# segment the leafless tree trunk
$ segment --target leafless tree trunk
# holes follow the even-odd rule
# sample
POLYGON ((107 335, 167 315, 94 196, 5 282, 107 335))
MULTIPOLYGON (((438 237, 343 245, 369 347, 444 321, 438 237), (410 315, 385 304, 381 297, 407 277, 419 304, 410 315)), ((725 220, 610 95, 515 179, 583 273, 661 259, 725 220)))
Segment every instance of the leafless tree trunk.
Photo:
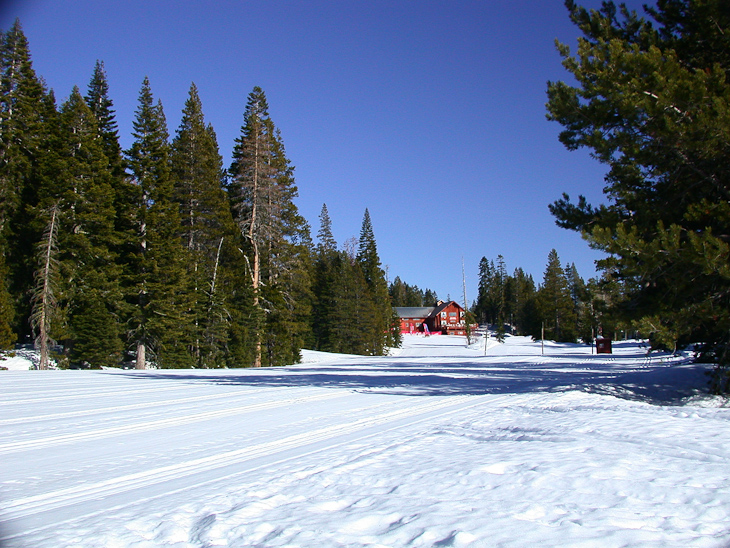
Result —
POLYGON ((55 257, 57 250, 58 216, 58 205, 54 205, 49 211, 51 217, 38 248, 38 254, 39 270, 35 273, 36 283, 32 296, 33 308, 31 316, 31 323, 36 334, 35 345, 40 354, 39 369, 49 369, 49 349, 51 341, 50 336, 51 319, 56 310, 57 302, 55 295, 57 264, 55 257))
MULTIPOLYGON (((144 327, 140 331, 140 336, 136 344, 136 352, 135 369, 146 369, 146 350, 144 327)), ((143 217, 140 227, 141 243, 140 241, 141 252, 143 257, 147 251, 147 225, 143 217)), ((141 309, 142 309, 146 295, 146 279, 143 279, 139 294, 139 304, 141 309)), ((143 202, 145 209, 149 201, 149 195, 145 190, 143 198, 143 202)))
MULTIPOLYGON (((257 224, 259 184, 259 165, 260 161, 259 154, 260 144, 260 139, 256 138, 254 142, 254 161, 252 194, 254 198, 251 205, 251 216, 248 236, 253 248, 253 303, 254 309, 259 309, 260 265, 260 256, 256 232, 257 224)), ((255 344, 254 367, 261 367, 261 335, 257 332, 255 344)))

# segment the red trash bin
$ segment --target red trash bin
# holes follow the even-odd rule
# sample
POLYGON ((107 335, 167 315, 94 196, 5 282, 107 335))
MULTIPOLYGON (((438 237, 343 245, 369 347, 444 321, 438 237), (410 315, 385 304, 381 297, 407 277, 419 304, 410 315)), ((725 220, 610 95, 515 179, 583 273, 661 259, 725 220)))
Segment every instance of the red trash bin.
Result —
POLYGON ((612 343, 611 339, 605 338, 596 339, 596 354, 612 354, 612 343))

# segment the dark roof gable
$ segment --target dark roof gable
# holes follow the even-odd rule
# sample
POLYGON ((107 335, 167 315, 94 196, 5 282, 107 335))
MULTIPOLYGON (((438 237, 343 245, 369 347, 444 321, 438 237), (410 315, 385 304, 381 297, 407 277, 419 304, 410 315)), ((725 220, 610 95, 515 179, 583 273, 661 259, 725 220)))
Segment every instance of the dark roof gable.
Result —
POLYGON ((433 310, 430 316, 436 316, 442 311, 452 305, 453 305, 460 310, 464 309, 455 301, 449 301, 447 302, 440 302, 433 310))

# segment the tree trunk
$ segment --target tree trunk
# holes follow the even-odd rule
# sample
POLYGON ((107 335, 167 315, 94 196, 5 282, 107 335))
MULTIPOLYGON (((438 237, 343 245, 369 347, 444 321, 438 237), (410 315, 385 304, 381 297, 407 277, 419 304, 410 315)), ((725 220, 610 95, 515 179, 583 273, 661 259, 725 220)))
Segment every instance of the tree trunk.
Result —
POLYGON ((138 342, 137 345, 136 360, 135 365, 135 369, 146 369, 146 345, 142 342, 138 342))
POLYGON ((32 319, 38 330, 38 335, 35 340, 35 344, 40 354, 39 369, 44 370, 49 368, 49 341, 50 319, 55 303, 53 292, 54 251, 56 245, 57 223, 58 208, 54 206, 51 210, 51 220, 47 229, 41 249, 43 255, 39 283, 34 296, 36 304, 32 319))
MULTIPOLYGON (((253 175, 254 179, 253 184, 253 198, 251 220, 249 231, 249 238, 252 244, 254 253, 253 278, 253 305, 254 309, 258 309, 260 304, 259 297, 260 275, 260 255, 257 240, 258 235, 256 232, 258 198, 259 174, 259 137, 255 138, 254 166, 253 175)), ((260 329, 256 329, 256 338, 254 352, 255 350, 253 367, 261 367, 261 336, 260 329)))
MULTIPOLYGON (((143 340, 138 340, 136 348, 136 354, 135 369, 146 369, 146 348, 143 340)), ((147 234, 146 222, 143 220, 140 227, 141 241, 140 246, 143 257, 147 251, 147 242, 146 238, 147 234)), ((143 310, 146 292, 146 279, 144 279, 139 294, 139 305, 141 310, 143 310)), ((149 195, 145 192, 144 197, 145 208, 149 201, 149 195)), ((142 336, 144 339, 144 329, 142 329, 142 336)), ((143 316, 142 322, 144 326, 145 320, 143 316)))

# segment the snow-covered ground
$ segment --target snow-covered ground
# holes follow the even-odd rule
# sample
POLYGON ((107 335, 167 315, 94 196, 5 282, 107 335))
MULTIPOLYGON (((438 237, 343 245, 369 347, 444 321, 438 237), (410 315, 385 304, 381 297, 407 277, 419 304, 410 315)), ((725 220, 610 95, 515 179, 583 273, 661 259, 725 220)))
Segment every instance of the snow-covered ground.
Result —
POLYGON ((304 352, 304 363, 286 368, 203 371, 0 371, 0 544, 5 547, 218 547, 277 546, 330 547, 473 546, 502 547, 727 547, 730 543, 730 411, 721 400, 701 396, 706 380, 702 369, 670 356, 651 355, 633 343, 616 343, 613 355, 592 355, 589 346, 546 344, 544 357, 539 344, 516 336, 501 345, 492 340, 485 354, 483 342, 466 349, 463 338, 406 336, 404 347, 385 359, 304 352))
POLYGON ((40 359, 36 351, 30 350, 18 350, 5 354, 0 354, 0 370, 22 371, 21 370, 27 371, 34 368, 36 366, 40 359))

